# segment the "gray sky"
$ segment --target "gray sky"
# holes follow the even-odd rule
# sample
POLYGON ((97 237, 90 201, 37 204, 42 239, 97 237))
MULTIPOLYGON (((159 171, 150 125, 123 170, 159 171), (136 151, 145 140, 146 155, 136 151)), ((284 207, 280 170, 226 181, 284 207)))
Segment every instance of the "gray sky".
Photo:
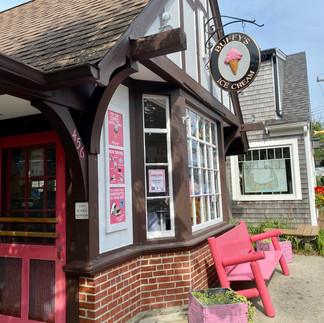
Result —
MULTIPOLYGON (((225 27, 225 33, 230 33, 235 31, 244 32, 250 35, 257 43, 262 50, 278 47, 283 53, 288 55, 305 51, 306 55, 308 71, 308 79, 310 91, 310 99, 313 119, 320 119, 324 123, 324 82, 317 82, 316 79, 324 79, 324 0, 303 1, 291 0, 267 0, 269 1, 258 0, 218 0, 221 14, 251 20, 255 19, 257 24, 264 24, 264 27, 260 28, 250 24, 246 24, 244 31, 241 24, 235 24, 225 27)), ((0 11, 2 11, 28 1, 26 0, 0 0, 0 11)), ((223 23, 231 21, 224 18, 223 23)))

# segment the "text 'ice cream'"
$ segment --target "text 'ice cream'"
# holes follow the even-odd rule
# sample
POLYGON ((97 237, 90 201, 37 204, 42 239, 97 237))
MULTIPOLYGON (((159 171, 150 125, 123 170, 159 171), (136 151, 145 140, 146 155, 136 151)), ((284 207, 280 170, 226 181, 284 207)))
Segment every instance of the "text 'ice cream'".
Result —
POLYGON ((242 55, 239 51, 234 48, 233 48, 229 50, 224 61, 227 64, 229 64, 234 75, 236 75, 237 72, 238 62, 242 57, 242 55))

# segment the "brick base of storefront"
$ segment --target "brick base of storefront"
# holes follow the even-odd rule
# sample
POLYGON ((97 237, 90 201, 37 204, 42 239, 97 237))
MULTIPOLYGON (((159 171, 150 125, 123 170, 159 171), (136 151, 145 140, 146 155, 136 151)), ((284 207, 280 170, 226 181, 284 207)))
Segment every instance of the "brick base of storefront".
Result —
POLYGON ((106 271, 93 277, 79 277, 79 322, 84 323, 96 322, 115 323, 126 323, 139 313, 161 309, 188 305, 188 294, 189 290, 205 289, 213 285, 218 280, 207 242, 206 243, 189 251, 148 255, 143 256, 106 271))

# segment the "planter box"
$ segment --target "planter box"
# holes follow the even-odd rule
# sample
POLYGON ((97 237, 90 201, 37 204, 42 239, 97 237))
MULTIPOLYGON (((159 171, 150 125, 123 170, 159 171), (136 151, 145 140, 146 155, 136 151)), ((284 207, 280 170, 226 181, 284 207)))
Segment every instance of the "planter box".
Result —
MULTIPOLYGON (((244 323, 248 322, 247 311, 248 313, 248 303, 240 303, 220 305, 208 306, 202 305, 189 291, 189 323, 244 323)), ((224 288, 213 288, 207 290, 210 292, 216 294, 226 294, 224 293, 230 289, 224 288)), ((200 290, 196 292, 204 292, 204 290, 200 290)))
MULTIPOLYGON (((292 263, 292 250, 291 241, 279 241, 279 244, 283 253, 284 256, 287 263, 292 263)), ((273 251, 274 249, 272 242, 270 242, 256 241, 257 251, 273 251)))

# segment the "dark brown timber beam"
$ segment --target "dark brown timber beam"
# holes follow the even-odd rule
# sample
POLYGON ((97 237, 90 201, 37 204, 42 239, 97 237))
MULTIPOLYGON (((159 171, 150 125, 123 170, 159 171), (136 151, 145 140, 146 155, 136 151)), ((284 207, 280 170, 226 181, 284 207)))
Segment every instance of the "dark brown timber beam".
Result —
POLYGON ((130 40, 130 53, 131 57, 138 61, 141 61, 150 58, 161 56, 180 51, 186 50, 186 36, 181 28, 175 29, 148 36, 144 37, 134 40, 130 40))
POLYGON ((264 124, 262 122, 258 122, 256 123, 240 124, 238 130, 241 132, 253 131, 260 130, 264 130, 264 124))

